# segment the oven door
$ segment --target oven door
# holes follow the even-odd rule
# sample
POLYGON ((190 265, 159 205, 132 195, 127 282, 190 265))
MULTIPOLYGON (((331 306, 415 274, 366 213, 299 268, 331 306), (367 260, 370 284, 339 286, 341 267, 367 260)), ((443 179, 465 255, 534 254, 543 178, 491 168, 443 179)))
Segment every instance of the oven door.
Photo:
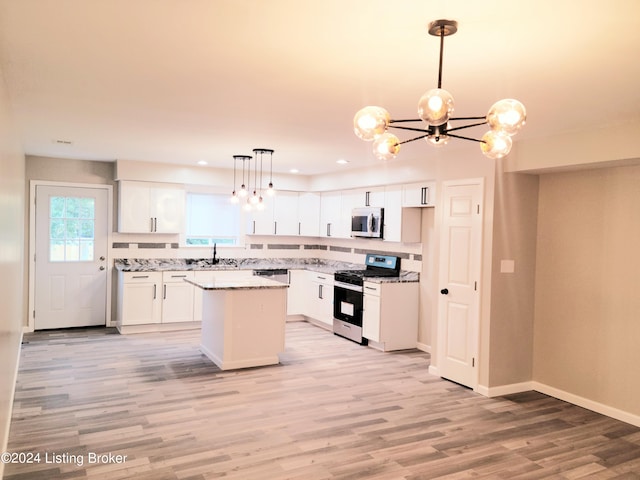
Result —
POLYGON ((363 297, 362 287, 348 284, 344 284, 340 282, 336 282, 334 288, 334 318, 357 326, 362 327, 363 297))

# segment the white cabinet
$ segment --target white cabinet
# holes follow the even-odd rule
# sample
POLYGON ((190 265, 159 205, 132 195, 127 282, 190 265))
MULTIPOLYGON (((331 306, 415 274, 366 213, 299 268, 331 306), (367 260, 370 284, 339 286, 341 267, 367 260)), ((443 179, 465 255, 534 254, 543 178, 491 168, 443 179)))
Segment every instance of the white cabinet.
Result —
POLYGON ((384 283, 364 282, 363 315, 363 336, 369 340, 369 346, 385 351, 408 349, 416 348, 418 335, 418 324, 419 282, 400 282, 384 283))
POLYGON ((249 216, 250 220, 247 232, 248 234, 263 235, 274 235, 274 223, 275 197, 271 197, 263 200, 265 209, 252 211, 249 216))
POLYGON ((435 186, 435 182, 422 182, 420 183, 408 184, 403 186, 403 201, 402 205, 405 207, 431 207, 435 206, 436 195, 435 186))
POLYGON ((333 275, 327 274, 320 274, 315 272, 311 272, 311 278, 310 300, 309 304, 310 308, 306 315, 317 320, 332 329, 333 321, 334 282, 333 275))
POLYGON ((122 233, 180 233, 184 230, 185 204, 186 193, 181 186, 166 184, 156 184, 145 182, 119 181, 118 231, 122 233))
POLYGON ((299 193, 298 213, 299 227, 299 234, 302 236, 320 236, 320 213, 321 209, 320 194, 318 193, 307 192, 307 193, 299 193))
POLYGON ((118 284, 117 324, 119 328, 123 326, 160 323, 162 311, 162 297, 161 293, 162 277, 162 272, 119 272, 118 284))
POLYGON ((350 231, 350 224, 344 225, 344 221, 342 215, 342 197, 341 192, 322 192, 320 204, 320 236, 325 237, 348 238, 350 231))
POLYGON ((255 222, 248 230, 249 234, 288 236, 319 236, 320 214, 320 195, 316 193, 280 192, 273 198, 268 201, 274 202, 270 211, 262 212, 257 212, 253 215, 255 222))
POLYGON ((416 243, 421 241, 421 210, 418 208, 404 208, 402 199, 403 189, 399 185, 385 188, 384 221, 384 241, 390 241, 408 243, 416 243))
POLYGON ((278 192, 275 197, 274 216, 274 234, 282 236, 295 236, 299 235, 300 226, 299 219, 299 196, 297 192, 278 192))
POLYGON ((194 280, 194 272, 190 271, 173 271, 161 273, 163 282, 162 289, 162 323, 189 322, 194 321, 194 285, 184 280, 194 280))
POLYGON ((299 316, 307 313, 311 297, 311 289, 309 272, 305 270, 289 270, 289 287, 287 293, 287 316, 299 316))

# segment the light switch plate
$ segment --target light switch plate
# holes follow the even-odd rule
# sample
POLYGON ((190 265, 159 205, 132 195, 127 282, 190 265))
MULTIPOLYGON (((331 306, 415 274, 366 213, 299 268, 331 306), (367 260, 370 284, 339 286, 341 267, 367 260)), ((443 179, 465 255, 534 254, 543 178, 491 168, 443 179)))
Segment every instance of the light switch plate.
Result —
POLYGON ((501 260, 501 264, 500 269, 501 273, 514 273, 515 269, 515 261, 513 260, 501 260))

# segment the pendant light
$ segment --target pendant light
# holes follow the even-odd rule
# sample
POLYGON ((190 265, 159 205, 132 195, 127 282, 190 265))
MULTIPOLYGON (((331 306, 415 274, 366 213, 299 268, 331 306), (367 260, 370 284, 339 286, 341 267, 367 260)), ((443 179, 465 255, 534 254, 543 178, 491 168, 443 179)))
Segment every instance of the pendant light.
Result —
POLYGON ((460 117, 453 117, 454 101, 452 94, 442 88, 442 72, 444 37, 457 33, 457 22, 452 20, 436 20, 428 25, 428 34, 440 37, 440 49, 438 83, 437 88, 428 90, 418 101, 418 119, 409 119, 397 120, 391 119, 389 112, 382 107, 368 106, 357 112, 354 118, 354 133, 363 140, 373 142, 373 153, 378 159, 387 160, 394 158, 400 152, 400 145, 424 138, 432 146, 446 145, 451 137, 480 143, 481 152, 491 159, 501 158, 508 154, 512 146, 512 138, 526 123, 526 111, 523 104, 513 99, 503 99, 492 105, 486 116, 460 117), (455 132, 487 123, 491 129, 480 140, 460 135, 455 132), (422 133, 417 137, 402 141, 395 135, 386 130, 393 128, 422 133), (423 122, 423 127, 398 126, 398 123, 423 122), (458 126, 452 126, 452 122, 458 121, 471 122, 458 126))

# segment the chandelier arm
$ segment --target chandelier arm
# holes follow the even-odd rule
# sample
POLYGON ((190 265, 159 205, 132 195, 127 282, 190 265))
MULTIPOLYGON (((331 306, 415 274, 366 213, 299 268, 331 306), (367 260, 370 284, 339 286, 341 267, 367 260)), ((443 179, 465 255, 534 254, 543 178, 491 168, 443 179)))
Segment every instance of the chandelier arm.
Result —
POLYGON ((390 128, 400 129, 403 130, 421 132, 427 133, 430 132, 426 129, 424 129, 409 127, 400 126, 390 125, 390 128))
POLYGON ((453 117, 449 119, 450 121, 457 120, 477 120, 484 119, 486 122, 486 116, 473 116, 471 117, 453 117))
POLYGON ((480 143, 487 143, 484 141, 479 139, 475 139, 470 137, 462 136, 453 134, 449 134, 448 132, 445 134, 451 137, 460 139, 467 140, 480 143))
POLYGON ((391 119, 389 122, 389 124, 407 122, 420 122, 423 120, 419 118, 417 119, 401 119, 397 120, 391 119))
POLYGON ((460 130, 477 126, 480 126, 486 124, 486 122, 479 122, 481 123, 477 123, 465 125, 453 128, 447 129, 446 131, 447 133, 453 131, 460 130))
POLYGON ((422 139, 429 136, 428 132, 427 134, 426 134, 413 138, 399 142, 398 145, 400 145, 422 139))

